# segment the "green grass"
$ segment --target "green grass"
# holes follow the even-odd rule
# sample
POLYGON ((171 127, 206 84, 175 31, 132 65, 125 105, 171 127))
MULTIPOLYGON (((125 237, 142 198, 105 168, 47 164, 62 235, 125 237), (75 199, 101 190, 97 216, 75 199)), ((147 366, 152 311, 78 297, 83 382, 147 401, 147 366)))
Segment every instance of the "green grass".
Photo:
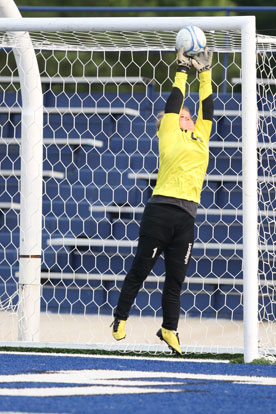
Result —
MULTIPOLYGON (((244 364, 244 358, 242 354, 223 354, 201 353, 203 354, 195 353, 186 353, 181 356, 173 355, 168 352, 163 353, 159 352, 155 353, 140 352, 140 353, 131 352, 98 350, 80 349, 56 348, 15 347, 14 347, 0 347, 0 352, 21 352, 57 354, 63 354, 72 355, 81 354, 79 355, 119 356, 143 358, 153 358, 161 357, 171 359, 183 359, 187 360, 191 359, 196 360, 203 360, 226 361, 233 364, 244 364)), ((251 364, 262 365, 276 365, 276 361, 269 360, 264 358, 253 360, 251 364)))
POLYGON ((0 352, 30 352, 34 353, 63 354, 73 355, 77 354, 86 355, 93 355, 124 356, 129 357, 127 356, 146 358, 144 357, 151 358, 162 357, 170 359, 186 359, 215 360, 219 360, 228 361, 234 363, 243 363, 243 355, 223 354, 214 354, 208 353, 204 354, 192 353, 183 354, 182 356, 174 355, 167 353, 163 353, 159 352, 155 353, 139 352, 141 353, 130 352, 98 350, 80 349, 54 348, 16 347, 0 347, 0 352))

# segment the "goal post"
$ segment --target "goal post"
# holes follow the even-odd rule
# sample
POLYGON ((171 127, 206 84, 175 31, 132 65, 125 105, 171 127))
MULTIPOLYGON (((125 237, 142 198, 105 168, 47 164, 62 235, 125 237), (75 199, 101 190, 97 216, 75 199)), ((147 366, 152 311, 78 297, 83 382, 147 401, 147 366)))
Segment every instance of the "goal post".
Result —
MULTIPOLYGON (((43 130, 43 100, 39 69, 37 63, 36 57, 28 31, 15 31, 6 35, 11 38, 14 45, 13 50, 20 80, 20 86, 22 103, 21 132, 22 141, 21 146, 21 185, 20 216, 20 239, 18 297, 19 302, 18 311, 18 339, 24 341, 39 341, 40 301, 41 244, 42 228, 42 194, 43 130)), ((5 20, 10 18, 21 19, 20 13, 13 0, 0 0, 0 16, 5 20)))
POLYGON ((257 180, 258 176, 257 155, 257 108, 256 85, 256 40, 255 21, 248 21, 243 24, 242 35, 242 77, 243 81, 242 86, 242 150, 243 204, 243 274, 244 288, 243 292, 244 298, 244 358, 245 362, 250 362, 258 357, 258 213, 257 180))
MULTIPOLYGON (((207 218, 215 204, 218 222, 223 222, 229 237, 218 237, 217 243, 200 236, 202 224, 198 224, 198 239, 195 244, 198 254, 194 267, 187 277, 186 294, 200 299, 201 289, 197 289, 198 278, 203 288, 216 277, 214 292, 206 291, 207 296, 213 301, 216 290, 221 291, 225 301, 224 308, 229 309, 227 298, 228 293, 221 288, 222 281, 216 274, 215 268, 229 250, 235 252, 229 254, 224 275, 230 274, 235 283, 232 291, 238 287, 242 273, 243 292, 235 291, 236 296, 243 297, 237 307, 243 309, 244 344, 232 347, 243 349, 245 362, 249 362, 258 357, 258 257, 259 253, 257 135, 256 56, 255 17, 235 17, 65 18, 0 18, 1 45, 3 53, 20 50, 22 57, 16 68, 11 64, 1 68, 0 77, 9 75, 11 79, 7 87, 16 97, 15 104, 8 106, 3 97, 0 109, 6 108, 10 122, 18 107, 22 113, 20 138, 15 127, 10 137, 6 137, 2 128, 1 145, 6 140, 21 138, 21 193, 20 234, 32 234, 32 247, 26 253, 23 239, 20 235, 20 262, 27 255, 39 256, 42 242, 42 292, 41 303, 46 316, 52 303, 62 320, 67 312, 74 318, 81 310, 74 311, 74 303, 79 302, 83 313, 90 309, 101 319, 104 312, 111 318, 120 285, 120 279, 128 269, 137 240, 130 236, 132 226, 136 229, 139 222, 138 209, 144 207, 151 185, 151 180, 141 182, 136 172, 148 175, 157 171, 158 161, 153 132, 157 109, 164 104, 171 83, 174 64, 174 45, 176 32, 186 25, 197 25, 206 32, 208 45, 217 55, 212 72, 228 75, 219 58, 226 52, 234 56, 229 71, 242 78, 241 102, 237 101, 234 87, 230 85, 229 100, 232 106, 227 110, 227 98, 220 97, 220 81, 215 80, 215 98, 222 114, 216 120, 213 135, 220 138, 210 142, 210 147, 225 149, 242 145, 242 170, 237 172, 234 180, 242 193, 242 203, 228 202, 234 208, 224 223, 224 207, 218 205, 220 183, 230 197, 230 189, 225 184, 229 178, 226 171, 221 173, 220 178, 213 171, 206 183, 206 199, 214 201, 200 207, 202 221, 216 233, 216 224, 207 218), (242 228, 242 236, 229 243, 231 225, 227 221, 237 207, 242 210, 242 220, 238 219, 238 212, 233 228, 242 228), (44 95, 44 121, 42 117, 43 107, 36 63, 33 59, 34 49, 41 77, 49 79, 44 95), (156 83, 156 94, 152 99, 148 90, 159 68, 169 75, 156 83), (42 164, 42 127, 44 132, 44 165, 50 166, 52 177, 43 181, 42 164), (81 146, 81 140, 88 138, 101 141, 104 148, 81 146), (227 137, 219 130, 222 117, 233 124, 227 137), (24 98, 26 92, 31 122, 24 128, 24 98), (243 117, 241 135, 237 137, 234 132, 234 122, 239 116, 243 117), (42 214, 39 206, 34 206, 32 197, 37 197, 37 204, 42 196, 46 204, 42 214), (121 211, 108 212, 108 207, 133 208, 133 214, 121 211), (109 90, 102 78, 107 73, 115 86, 109 90), (12 77, 17 70, 20 78, 20 89, 14 85, 12 77), (232 272, 229 268, 236 265, 237 257, 243 268, 232 272), (91 65, 95 76, 94 80, 87 80, 91 65), (201 266, 212 268, 208 274, 200 273, 201 266), (83 99, 81 84, 86 85, 87 95, 83 99), (72 138, 80 140, 80 145, 69 145, 72 138), (30 196, 28 206, 24 204, 24 192, 30 196), (134 82, 130 82, 131 71, 138 75, 134 82), (27 82, 22 81, 22 72, 28 73, 27 82), (47 147, 45 139, 53 139, 53 145, 47 147), (151 81, 145 80, 144 72, 152 75, 151 81), (58 139, 67 139, 67 145, 58 143, 58 139), (19 42, 16 33, 25 32, 19 42), (22 65, 24 58, 33 68, 22 65), (68 77, 72 82, 73 88, 67 87, 68 77), (83 123, 81 127, 75 127, 81 118, 83 123), (123 73, 124 81, 115 79, 123 73), (60 310, 66 302, 68 311, 60 310), (90 257, 90 266, 86 266, 87 257, 90 257), (238 113, 232 119, 231 110, 238 113), (136 93, 140 83, 142 92, 136 93), (229 137, 234 135, 234 145, 229 137), (131 138, 135 144, 131 150, 131 138), (36 163, 29 164, 31 157, 36 163), (41 216, 44 227, 41 231, 41 216), (210 250, 218 252, 212 256, 210 250), (22 107, 19 98, 22 94, 22 107)), ((142 338, 129 348, 122 344, 122 349, 152 349, 148 343, 146 323, 142 338)), ((142 288, 151 300, 160 298, 161 288, 155 274, 156 285, 142 288)), ((21 264, 19 285, 38 272, 21 264)), ((205 346, 203 338, 201 345, 190 347, 213 352, 223 348, 211 341, 205 346)), ((32 334, 18 336, 19 340, 38 341, 40 331, 36 325, 32 334)), ((209 303, 210 313, 215 315, 222 332, 226 329, 220 321, 219 311, 209 303)), ((200 322, 204 325, 205 305, 199 304, 196 313, 200 322)), ((142 299, 135 304, 141 321, 146 304, 142 299)), ((220 158, 220 150, 216 152, 213 170, 217 171, 220 158)), ((192 81, 188 89, 191 93, 191 103, 196 107, 192 81)), ((93 344, 99 342, 96 333, 92 339, 83 341, 93 344)), ((160 316, 160 307, 154 309, 155 317, 160 316)), ((115 347, 110 338, 104 346, 115 347)), ((189 314, 189 307, 182 311, 186 319, 189 314)), ((53 338, 44 342, 56 342, 53 338)), ((63 342, 73 342, 64 338, 63 342)))

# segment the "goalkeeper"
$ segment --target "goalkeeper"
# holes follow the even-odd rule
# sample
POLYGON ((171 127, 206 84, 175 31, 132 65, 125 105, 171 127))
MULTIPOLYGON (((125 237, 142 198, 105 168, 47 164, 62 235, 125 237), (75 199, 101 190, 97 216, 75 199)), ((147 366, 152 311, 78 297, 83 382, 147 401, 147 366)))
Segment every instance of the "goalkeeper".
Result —
POLYGON ((159 139, 159 170, 156 184, 153 193, 146 206, 141 221, 137 251, 130 270, 125 278, 114 315, 114 320, 112 330, 113 337, 118 341, 126 337, 125 325, 131 307, 142 284, 150 272, 159 255, 164 251, 165 267, 166 273, 162 297, 163 323, 157 334, 160 339, 165 341, 174 353, 181 354, 179 338, 177 331, 180 312, 180 295, 190 258, 194 240, 194 222, 209 158, 208 142, 211 133, 213 114, 213 102, 211 80, 211 74, 212 52, 207 47, 202 52, 192 58, 185 56, 181 50, 177 53, 178 65, 172 90, 167 100, 157 135, 159 139), (200 103, 196 122, 194 123, 188 109, 183 107, 187 77, 192 65, 199 73, 199 97, 200 103))

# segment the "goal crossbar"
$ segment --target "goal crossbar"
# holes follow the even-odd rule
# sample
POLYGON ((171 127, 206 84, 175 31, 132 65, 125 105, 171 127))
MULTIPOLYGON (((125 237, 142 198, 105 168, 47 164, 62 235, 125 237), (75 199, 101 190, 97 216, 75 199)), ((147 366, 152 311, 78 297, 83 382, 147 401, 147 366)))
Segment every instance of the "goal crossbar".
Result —
POLYGON ((255 16, 236 16, 222 17, 218 18, 216 17, 149 17, 122 17, 118 18, 114 17, 80 18, 52 18, 50 19, 42 17, 30 18, 0 18, 0 31, 10 31, 14 32, 23 31, 43 31, 47 32, 56 31, 92 31, 123 31, 128 31, 132 32, 141 31, 163 31, 170 30, 176 32, 186 25, 192 25, 199 26, 204 30, 237 30, 241 31, 250 22, 255 23, 255 16))

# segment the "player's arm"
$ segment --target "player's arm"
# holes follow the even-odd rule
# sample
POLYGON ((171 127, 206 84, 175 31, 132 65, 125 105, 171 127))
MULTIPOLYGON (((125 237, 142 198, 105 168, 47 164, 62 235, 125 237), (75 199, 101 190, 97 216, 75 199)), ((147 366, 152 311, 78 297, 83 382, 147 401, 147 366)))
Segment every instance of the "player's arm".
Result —
POLYGON ((165 112, 160 125, 158 136, 167 136, 167 131, 171 133, 175 130, 179 130, 179 116, 183 106, 185 94, 187 77, 188 77, 188 73, 192 65, 191 59, 185 56, 181 50, 177 53, 178 64, 174 81, 171 92, 167 100, 165 107, 165 112))
POLYGON ((197 55, 193 57, 192 63, 194 67, 198 70, 199 74, 200 85, 199 90, 199 101, 200 101, 198 114, 197 119, 195 126, 194 135, 208 141, 211 133, 213 117, 213 97, 212 93, 211 72, 210 70, 212 61, 212 51, 211 53, 207 47, 205 50, 197 55))

